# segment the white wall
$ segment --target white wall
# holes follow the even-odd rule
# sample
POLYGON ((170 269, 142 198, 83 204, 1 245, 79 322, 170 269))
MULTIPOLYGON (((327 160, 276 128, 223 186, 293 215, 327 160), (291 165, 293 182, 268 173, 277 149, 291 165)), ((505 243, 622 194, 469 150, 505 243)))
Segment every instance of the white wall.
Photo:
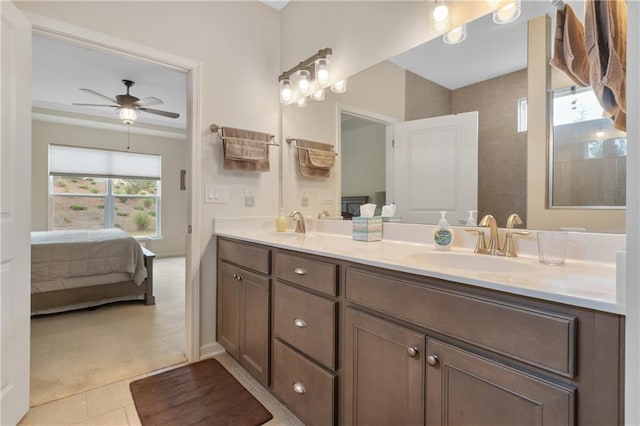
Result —
POLYGON ((178 1, 138 2, 64 2, 50 1, 42 2, 20 1, 16 5, 21 9, 70 24, 170 53, 202 63, 202 125, 203 145, 201 153, 203 186, 212 184, 230 186, 230 204, 204 204, 193 207, 201 209, 202 227, 200 237, 203 253, 200 270, 201 288, 200 345, 210 347, 215 341, 215 248, 211 243, 214 216, 276 215, 278 206, 279 174, 279 149, 271 147, 271 171, 267 173, 247 173, 227 171, 222 168, 222 144, 209 137, 208 126, 213 123, 221 125, 279 134, 280 114, 277 77, 280 72, 279 49, 280 18, 278 11, 261 3, 252 1, 234 2, 182 2, 178 1), (256 194, 254 207, 244 207, 244 187, 252 187, 256 194))
MULTIPOLYGON (((187 199, 186 192, 179 189, 180 169, 186 169, 187 162, 186 153, 186 141, 139 134, 131 134, 130 139, 132 152, 162 155, 162 166, 161 239, 149 242, 145 245, 159 257, 185 255, 185 236, 187 224, 187 199)), ((49 207, 48 202, 48 145, 54 144, 113 150, 126 150, 127 134, 123 132, 33 120, 32 125, 32 230, 48 230, 49 207)))

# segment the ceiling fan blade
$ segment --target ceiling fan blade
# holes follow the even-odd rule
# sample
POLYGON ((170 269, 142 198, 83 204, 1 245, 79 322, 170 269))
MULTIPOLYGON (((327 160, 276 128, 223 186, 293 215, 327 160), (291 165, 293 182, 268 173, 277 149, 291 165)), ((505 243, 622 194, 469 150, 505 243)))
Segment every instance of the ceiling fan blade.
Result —
POLYGON ((163 101, 161 99, 154 97, 147 97, 145 98, 140 100, 136 102, 136 105, 140 107, 144 107, 156 105, 163 104, 163 101))
POLYGON ((170 112, 153 109, 145 108, 139 108, 137 109, 145 112, 163 116, 171 118, 178 118, 180 115, 177 113, 170 112))
POLYGON ((94 95, 108 100, 113 103, 117 103, 118 102, 114 99, 102 94, 92 90, 91 89, 81 88, 80 90, 90 93, 94 95))
POLYGON ((97 104, 77 103, 72 103, 72 105, 85 106, 102 106, 118 108, 121 106, 119 105, 115 105, 97 104))

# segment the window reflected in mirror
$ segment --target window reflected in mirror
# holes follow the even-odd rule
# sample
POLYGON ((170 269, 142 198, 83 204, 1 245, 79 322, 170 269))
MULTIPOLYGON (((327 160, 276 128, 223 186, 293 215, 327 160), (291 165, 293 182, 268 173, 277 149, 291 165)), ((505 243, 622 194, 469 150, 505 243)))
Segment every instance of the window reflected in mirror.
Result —
POLYGON ((553 129, 550 182, 550 207, 606 208, 624 208, 626 204, 626 166, 627 144, 626 133, 614 128, 610 119, 605 117, 593 91, 589 88, 571 86, 553 92, 553 129))

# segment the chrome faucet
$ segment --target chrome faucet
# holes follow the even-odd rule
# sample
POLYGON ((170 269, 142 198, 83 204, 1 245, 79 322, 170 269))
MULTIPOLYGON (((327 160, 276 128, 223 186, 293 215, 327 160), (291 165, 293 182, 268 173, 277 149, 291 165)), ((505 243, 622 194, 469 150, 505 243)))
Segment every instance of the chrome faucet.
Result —
POLYGON ((318 219, 321 219, 323 217, 329 217, 330 215, 328 211, 326 210, 322 210, 317 216, 318 219))
POLYGON ((294 211, 288 216, 291 218, 295 221, 296 221, 296 225, 295 232, 298 233, 306 233, 306 227, 304 217, 299 211, 294 211))
MULTIPOLYGON (((489 243, 486 247, 485 251, 478 251, 478 253, 488 254, 495 255, 497 251, 500 251, 500 244, 497 223, 495 219, 492 215, 485 215, 478 224, 479 227, 489 227, 490 232, 489 239, 489 243)), ((481 236, 484 240, 484 234, 480 235, 479 233, 479 239, 481 236)))
POLYGON ((504 248, 498 252, 499 254, 504 256, 511 257, 517 257, 517 252, 515 244, 513 240, 513 235, 528 235, 531 233, 527 231, 512 231, 515 225, 519 225, 523 223, 521 219, 518 214, 514 213, 508 217, 506 225, 507 230, 505 233, 505 241, 504 248))

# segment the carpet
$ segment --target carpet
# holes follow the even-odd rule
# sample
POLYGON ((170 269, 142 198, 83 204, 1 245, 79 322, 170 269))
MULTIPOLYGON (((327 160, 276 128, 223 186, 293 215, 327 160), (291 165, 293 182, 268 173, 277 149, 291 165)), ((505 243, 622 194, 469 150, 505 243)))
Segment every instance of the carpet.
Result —
POLYGON ((156 305, 147 306, 139 302, 129 302, 106 305, 94 310, 82 310, 33 318, 31 322, 31 406, 35 406, 122 380, 138 376, 185 361, 184 347, 185 293, 184 287, 185 273, 185 257, 154 259, 154 293, 156 297, 156 305))
POLYGON ((254 426, 263 424, 274 416, 254 397, 215 359, 209 359, 181 367, 129 383, 130 388, 139 417, 143 426, 148 425, 213 425, 254 426))

